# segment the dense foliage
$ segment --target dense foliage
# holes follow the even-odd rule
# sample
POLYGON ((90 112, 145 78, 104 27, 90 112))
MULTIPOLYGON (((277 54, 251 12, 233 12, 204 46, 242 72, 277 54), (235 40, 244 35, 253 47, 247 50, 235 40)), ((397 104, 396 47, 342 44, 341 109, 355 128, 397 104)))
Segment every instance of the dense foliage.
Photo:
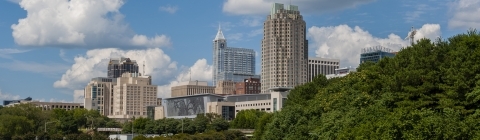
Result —
MULTIPOLYGON (((221 131, 228 130, 230 124, 220 116, 215 114, 208 113, 206 114, 198 114, 195 119, 165 119, 153 120, 145 118, 138 118, 134 120, 133 125, 133 132, 137 134, 169 134, 169 133, 173 134, 184 133, 189 134, 202 133, 209 130, 217 131, 221 131)), ((123 133, 132 133, 132 122, 127 122, 123 127, 123 133)))
POLYGON ((433 42, 427 39, 420 40, 415 44, 402 50, 393 58, 385 58, 377 63, 364 63, 358 68, 356 73, 352 73, 342 78, 327 79, 321 75, 312 82, 298 87, 291 91, 287 105, 279 112, 274 113, 263 129, 260 124, 255 131, 256 139, 276 140, 283 139, 475 139, 480 137, 480 34, 475 31, 471 31, 466 34, 457 35, 445 40, 437 40, 433 42))
POLYGON ((238 131, 237 131, 228 130, 219 132, 215 131, 208 131, 204 133, 198 133, 190 135, 191 134, 184 134, 184 133, 176 135, 170 136, 164 136, 150 137, 148 138, 144 136, 140 135, 141 136, 137 136, 132 140, 246 140, 246 139, 242 132, 238 131))
POLYGON ((259 111, 254 109, 249 109, 251 110, 243 110, 238 112, 235 118, 231 123, 230 125, 232 128, 241 129, 255 129, 255 126, 256 124, 264 114, 268 114, 267 113, 263 111, 259 111))
POLYGON ((6 107, 0 108, 0 139, 6 139, 4 140, 15 139, 22 140, 20 139, 30 140, 36 137, 40 139, 63 139, 64 136, 67 139, 79 139, 86 136, 89 138, 100 139, 107 138, 103 135, 97 134, 89 134, 83 133, 79 130, 86 130, 83 128, 89 128, 108 127, 120 127, 120 124, 106 117, 102 116, 96 111, 90 111, 83 109, 75 109, 71 110, 57 109, 44 111, 39 108, 29 104, 22 104, 12 107, 6 107))

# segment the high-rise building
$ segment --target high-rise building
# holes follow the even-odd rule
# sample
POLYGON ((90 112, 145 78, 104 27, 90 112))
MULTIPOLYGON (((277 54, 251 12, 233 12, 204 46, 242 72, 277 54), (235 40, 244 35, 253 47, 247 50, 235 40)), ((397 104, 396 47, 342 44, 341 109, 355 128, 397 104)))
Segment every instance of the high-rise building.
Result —
POLYGON ((336 74, 335 73, 335 69, 338 69, 339 67, 340 59, 330 59, 315 57, 313 57, 308 59, 308 82, 310 82, 317 76, 321 74, 322 75, 336 74))
POLYGON ((128 73, 123 73, 121 77, 117 78, 116 82, 117 82, 113 89, 114 90, 113 99, 114 100, 113 107, 113 114, 110 115, 109 118, 122 119, 129 119, 133 117, 142 117, 147 118, 147 106, 157 106, 157 86, 152 84, 152 80, 151 76, 142 76, 137 73, 128 73))
POLYGON ((240 82, 245 78, 252 77, 260 77, 257 75, 255 75, 255 51, 252 49, 240 48, 228 47, 227 42, 224 36, 220 27, 219 28, 217 34, 213 42, 213 85, 216 85, 218 80, 240 82))
POLYGON ((308 46, 308 40, 306 40, 306 24, 297 6, 291 5, 284 7, 284 4, 274 3, 272 7, 270 15, 268 15, 264 24, 264 36, 262 40, 262 54, 261 83, 262 93, 267 93, 270 88, 281 87, 292 88, 307 82, 308 46))
POLYGON ((127 72, 132 73, 138 73, 139 71, 138 65, 136 61, 129 58, 126 58, 123 57, 119 58, 114 58, 110 59, 108 66, 108 78, 116 78, 121 77, 123 73, 127 72))
POLYGON ((93 78, 87 85, 84 89, 84 105, 86 109, 99 111, 101 115, 107 116, 112 114, 113 113, 114 93, 114 87, 117 83, 117 78, 112 78, 96 77, 98 78, 93 78))
POLYGON ((210 93, 214 93, 215 91, 215 87, 213 86, 208 86, 208 83, 205 81, 185 81, 187 82, 180 83, 180 85, 172 87, 171 88, 171 97, 178 97, 192 95, 210 93))
POLYGON ((392 50, 381 46, 374 46, 376 47, 364 48, 361 50, 360 63, 363 63, 368 61, 376 63, 377 62, 381 59, 387 57, 393 57, 397 54, 392 50))

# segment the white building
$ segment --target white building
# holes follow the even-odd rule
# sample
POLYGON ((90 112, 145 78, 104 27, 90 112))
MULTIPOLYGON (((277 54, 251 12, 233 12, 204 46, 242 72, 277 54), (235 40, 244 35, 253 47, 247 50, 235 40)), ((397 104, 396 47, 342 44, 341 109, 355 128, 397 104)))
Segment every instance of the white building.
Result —
POLYGON ((354 68, 348 67, 343 68, 335 69, 335 74, 332 74, 326 75, 327 80, 328 79, 340 77, 343 77, 349 74, 349 73, 356 72, 356 69, 354 68))
POLYGON ((320 75, 324 75, 335 74, 335 69, 338 69, 340 64, 340 59, 331 59, 315 57, 312 57, 308 59, 308 82, 311 82, 316 76, 320 75))

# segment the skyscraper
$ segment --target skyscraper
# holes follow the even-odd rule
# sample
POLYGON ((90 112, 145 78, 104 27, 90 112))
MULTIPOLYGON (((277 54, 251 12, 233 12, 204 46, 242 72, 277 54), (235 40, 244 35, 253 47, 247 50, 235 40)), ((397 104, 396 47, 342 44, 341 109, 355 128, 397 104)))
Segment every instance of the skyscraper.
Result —
POLYGON ((213 85, 216 85, 217 81, 223 80, 224 81, 230 81, 239 82, 243 81, 243 79, 252 77, 257 78, 261 77, 255 74, 255 51, 252 49, 240 48, 228 47, 227 42, 224 36, 220 27, 219 28, 217 34, 213 42, 213 85))
POLYGON ((108 66, 108 78, 116 78, 121 77, 123 73, 127 72, 132 73, 138 73, 139 70, 138 65, 135 60, 130 60, 130 58, 126 58, 122 57, 120 58, 114 58, 110 59, 108 66))
POLYGON ((297 6, 291 5, 284 7, 284 4, 274 3, 272 7, 271 12, 264 23, 264 37, 262 40, 262 69, 261 85, 262 93, 268 92, 268 89, 276 87, 287 87, 292 88, 299 85, 304 84, 307 80, 308 47, 308 40, 306 40, 306 24, 297 6))

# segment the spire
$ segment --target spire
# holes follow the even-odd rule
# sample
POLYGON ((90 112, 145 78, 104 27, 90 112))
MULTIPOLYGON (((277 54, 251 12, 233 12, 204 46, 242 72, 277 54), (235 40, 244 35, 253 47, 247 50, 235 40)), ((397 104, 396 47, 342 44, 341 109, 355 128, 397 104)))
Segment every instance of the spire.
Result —
POLYGON ((215 40, 225 40, 225 38, 221 30, 221 27, 219 23, 219 28, 217 34, 215 38, 215 40))

